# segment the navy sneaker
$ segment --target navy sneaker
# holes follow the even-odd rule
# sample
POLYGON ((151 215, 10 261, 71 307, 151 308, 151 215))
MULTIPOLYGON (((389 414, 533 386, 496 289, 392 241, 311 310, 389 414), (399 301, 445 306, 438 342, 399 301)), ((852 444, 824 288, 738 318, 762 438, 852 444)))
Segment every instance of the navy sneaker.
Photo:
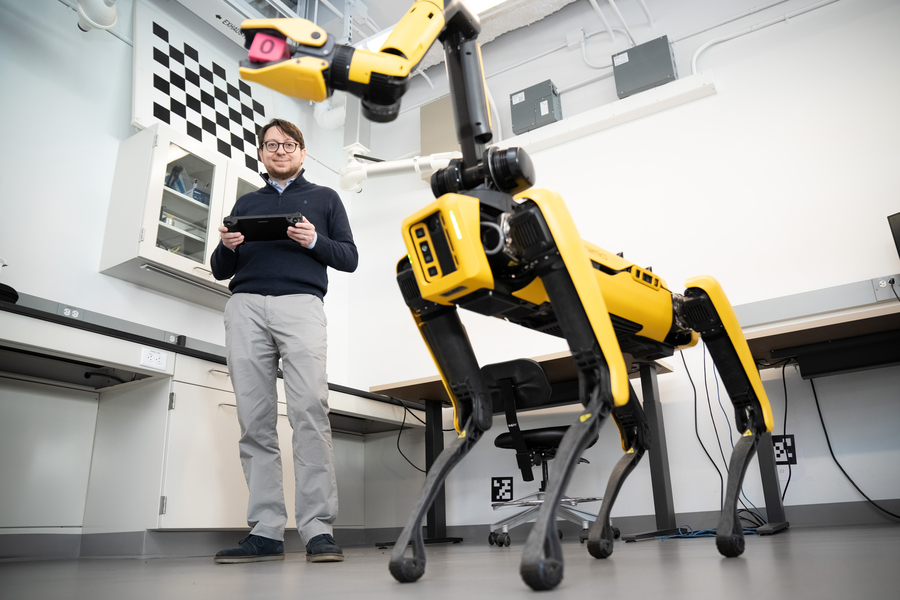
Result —
POLYGON ((341 562, 345 559, 342 551, 332 536, 328 534, 321 534, 312 538, 306 545, 307 552, 306 559, 309 562, 341 562))
POLYGON ((284 560, 284 546, 282 541, 267 538, 252 534, 240 541, 238 547, 224 550, 217 553, 214 559, 214 563, 225 564, 267 561, 284 560))

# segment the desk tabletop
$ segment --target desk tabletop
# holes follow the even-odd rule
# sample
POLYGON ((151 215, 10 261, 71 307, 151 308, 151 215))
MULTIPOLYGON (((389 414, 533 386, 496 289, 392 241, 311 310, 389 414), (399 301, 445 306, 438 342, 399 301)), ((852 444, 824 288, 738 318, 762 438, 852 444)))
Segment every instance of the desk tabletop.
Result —
MULTIPOLYGON (((426 377, 373 386, 369 388, 370 392, 382 394, 413 402, 420 402, 424 400, 438 400, 447 405, 452 404, 439 376, 433 375, 426 377)), ((539 363, 546 374, 549 382, 553 384, 577 380, 577 370, 574 360, 568 350, 531 358, 539 363)), ((625 354, 626 366, 629 372, 629 378, 638 378, 640 364, 625 354)), ((673 367, 664 361, 658 360, 652 362, 657 365, 659 374, 674 372, 673 367)))
POLYGON ((894 302, 874 305, 861 308, 805 317, 788 321, 747 328, 744 332, 754 360, 763 368, 780 360, 772 358, 772 353, 780 350, 847 339, 892 331, 900 330, 900 303, 894 302))

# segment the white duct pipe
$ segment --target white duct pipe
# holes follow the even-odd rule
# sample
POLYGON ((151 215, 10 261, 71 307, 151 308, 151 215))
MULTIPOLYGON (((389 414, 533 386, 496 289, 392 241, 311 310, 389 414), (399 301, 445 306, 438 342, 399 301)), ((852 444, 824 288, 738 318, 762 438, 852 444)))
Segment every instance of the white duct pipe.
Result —
POLYGON ((617 6, 614 0, 606 0, 619 20, 622 24, 633 46, 637 44, 634 37, 617 6))
POLYGON ((346 117, 346 96, 343 94, 335 94, 331 97, 321 102, 316 103, 314 109, 314 116, 317 124, 324 129, 331 130, 338 128, 344 124, 346 117))
POLYGON ((349 163, 339 170, 339 186, 346 191, 360 192, 362 188, 362 183, 370 178, 411 173, 416 173, 420 175, 429 175, 435 171, 447 167, 452 159, 462 158, 461 152, 449 152, 447 153, 438 153, 427 156, 417 156, 411 159, 377 162, 364 162, 352 157, 349 163))
POLYGON ((78 0, 77 6, 78 22, 78 26, 81 31, 88 32, 91 28, 96 29, 107 30, 114 26, 117 21, 116 0, 78 0))
POLYGON ((615 34, 610 26, 608 21, 600 8, 595 0, 589 0, 590 3, 598 17, 610 35, 611 41, 615 41, 615 34))

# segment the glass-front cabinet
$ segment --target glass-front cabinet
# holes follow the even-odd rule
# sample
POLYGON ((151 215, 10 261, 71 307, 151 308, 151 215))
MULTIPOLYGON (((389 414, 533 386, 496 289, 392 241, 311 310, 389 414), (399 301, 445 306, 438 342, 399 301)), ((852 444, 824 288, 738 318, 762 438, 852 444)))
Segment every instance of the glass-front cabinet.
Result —
POLYGON ((214 308, 222 309, 230 294, 227 281, 215 281, 210 268, 210 256, 219 240, 218 228, 240 195, 259 188, 256 174, 197 141, 160 124, 148 128, 125 140, 120 146, 109 207, 100 269, 103 273, 214 308))
POLYGON ((162 193, 162 204, 155 239, 156 247, 178 256, 183 256, 193 261, 204 264, 209 249, 207 233, 210 229, 210 204, 212 187, 215 183, 216 166, 171 142, 166 159, 165 182, 162 193))

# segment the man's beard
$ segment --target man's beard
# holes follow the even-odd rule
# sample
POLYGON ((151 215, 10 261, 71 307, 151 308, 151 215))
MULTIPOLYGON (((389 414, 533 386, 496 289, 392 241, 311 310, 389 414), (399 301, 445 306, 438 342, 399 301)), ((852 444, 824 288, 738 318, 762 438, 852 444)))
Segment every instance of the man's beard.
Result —
POLYGON ((270 178, 281 180, 286 180, 296 178, 302 168, 302 164, 301 167, 296 168, 296 171, 292 168, 287 168, 283 170, 279 170, 275 167, 267 167, 267 172, 270 178))

